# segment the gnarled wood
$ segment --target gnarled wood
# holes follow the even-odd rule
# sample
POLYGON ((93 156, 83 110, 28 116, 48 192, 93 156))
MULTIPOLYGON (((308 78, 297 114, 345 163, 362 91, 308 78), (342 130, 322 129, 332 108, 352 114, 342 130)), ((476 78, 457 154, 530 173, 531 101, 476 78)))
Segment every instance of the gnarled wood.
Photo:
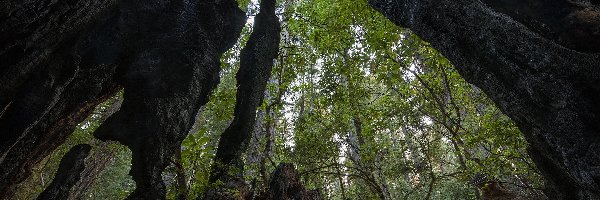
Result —
MULTIPOLYGON (((242 167, 241 154, 245 151, 252 132, 254 128, 256 109, 262 102, 267 81, 270 76, 273 61, 277 56, 279 48, 280 29, 278 19, 275 14, 275 0, 262 0, 259 14, 255 18, 254 29, 240 55, 240 69, 236 75, 237 85, 237 96, 233 122, 230 125, 221 136, 216 154, 215 161, 221 165, 232 167, 242 167)), ((213 171, 210 182, 214 182, 227 174, 227 167, 223 168, 217 167, 213 171)))
MULTIPOLYGON (((275 14, 276 0, 261 0, 260 5, 260 13, 255 17, 254 28, 246 45, 241 51, 240 56, 240 68, 236 75, 237 85, 236 103, 233 121, 220 137, 219 143, 209 181, 213 183, 220 181, 229 185, 233 184, 237 190, 246 190, 243 181, 243 163, 241 159, 242 154, 246 149, 255 125, 256 109, 262 102, 267 82, 270 76, 273 63, 277 57, 279 49, 280 31, 281 30, 279 20, 275 14)), ((205 199, 230 199, 229 195, 224 192, 218 192, 222 189, 210 189, 206 194, 205 199), (217 193, 223 193, 223 195, 217 195, 217 193)))
POLYGON ((61 1, 34 1, 4 2, 8 5, 2 9, 0 21, 0 33, 4 39, 0 47, 1 66, 0 75, 0 124, 3 139, 0 143, 0 199, 12 197, 16 186, 30 174, 31 167, 60 145, 73 131, 76 125, 85 119, 97 105, 118 91, 119 87, 113 78, 116 68, 111 52, 104 51, 113 48, 113 44, 107 43, 105 33, 115 31, 104 23, 113 10, 114 1, 91 1, 84 0, 67 2, 61 1))
POLYGON ((318 190, 308 190, 301 184, 300 180, 300 176, 296 170, 293 164, 287 163, 280 163, 273 173, 271 177, 268 190, 260 195, 255 199, 270 200, 319 200, 323 199, 323 198, 318 190))
POLYGON ((58 170, 55 175, 53 180, 43 192, 39 195, 37 199, 44 200, 65 200, 69 198, 71 189, 81 178, 81 174, 85 169, 85 159, 90 154, 91 146, 87 144, 81 144, 73 147, 65 154, 61 160, 58 170))
MULTIPOLYGON (((599 54, 583 53, 559 45, 556 41, 546 38, 508 16, 498 12, 477 0, 369 0, 370 4, 397 25, 408 27, 451 60, 463 77, 471 83, 479 87, 500 107, 502 111, 515 121, 529 143, 531 156, 546 179, 547 195, 557 199, 600 199, 600 127, 598 123, 600 119, 600 58, 599 54)), ((592 6, 588 8, 597 11, 598 6, 592 6)), ((591 42, 599 38, 590 38, 591 42)))
POLYGON ((0 198, 10 198, 16 185, 27 177, 31 167, 64 141, 78 123, 88 116, 96 105, 114 94, 121 86, 125 87, 124 102, 120 111, 106 121, 95 134, 98 138, 116 140, 126 145, 133 150, 133 168, 131 172, 138 187, 129 198, 163 199, 165 193, 161 178, 162 171, 194 122, 194 118, 201 105, 207 103, 209 94, 218 83, 219 58, 239 37, 245 16, 233 0, 215 1, 92 1, 48 1, 5 1, 0 13, 0 34, 3 38, 0 48, 1 65, 0 72, 0 127, 7 131, 1 133, 4 139, 0 143, 0 198))
POLYGON ((161 0, 149 1, 130 0, 119 3, 120 16, 118 22, 123 50, 120 54, 119 81, 124 87, 124 101, 120 110, 104 122, 93 135, 102 140, 116 140, 132 149, 132 168, 130 172, 136 184, 136 190, 127 198, 132 199, 164 199, 166 194, 161 174, 195 122, 195 117, 201 106, 208 102, 209 94, 219 82, 220 56, 235 43, 241 31, 245 16, 234 0, 184 1, 165 1, 161 0))

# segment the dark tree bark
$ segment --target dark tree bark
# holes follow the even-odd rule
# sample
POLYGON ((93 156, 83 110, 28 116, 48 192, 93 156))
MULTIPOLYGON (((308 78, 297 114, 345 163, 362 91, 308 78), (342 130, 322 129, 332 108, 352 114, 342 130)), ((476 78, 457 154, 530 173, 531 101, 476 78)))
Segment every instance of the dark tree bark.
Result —
POLYGON ((558 199, 600 199, 600 125, 600 57, 596 46, 585 46, 587 42, 594 43, 600 39, 595 31, 582 37, 576 33, 586 32, 564 27, 558 28, 566 16, 572 23, 585 23, 584 29, 596 30, 600 27, 597 22, 600 9, 597 3, 581 3, 577 8, 569 8, 549 6, 545 7, 541 4, 566 4, 579 1, 563 1, 552 3, 531 0, 526 2, 536 3, 548 10, 537 10, 529 12, 526 8, 509 11, 506 1, 499 1, 488 6, 476 0, 369 0, 370 4, 397 25, 408 27, 451 60, 463 77, 471 83, 479 87, 499 106, 501 110, 516 122, 530 144, 529 153, 546 179, 547 196, 558 199), (574 15, 561 13, 579 13, 584 10, 591 19, 568 18, 574 15), (539 33, 539 26, 552 30, 553 34, 539 33))
POLYGON ((136 184, 136 188, 128 199, 164 199, 166 194, 165 186, 161 175, 176 151, 180 150, 180 144, 194 124, 196 115, 202 105, 206 104, 210 93, 219 82, 220 56, 235 43, 243 26, 245 16, 233 0, 219 1, 133 1, 124 1, 119 4, 119 18, 118 25, 123 46, 120 56, 119 80, 124 87, 124 101, 121 109, 100 126, 94 134, 97 138, 104 140, 116 140, 132 149, 132 168, 130 172, 136 184))
POLYGON ((301 184, 300 179, 300 175, 296 170, 293 164, 287 163, 280 163, 271 176, 268 190, 260 195, 255 199, 268 200, 319 200, 323 198, 318 190, 308 190, 301 184))
POLYGON ((74 129, 93 109, 96 105, 111 96, 119 89, 113 78, 116 65, 108 65, 93 58, 99 46, 87 39, 96 38, 102 43, 102 38, 96 34, 102 28, 86 28, 85 24, 95 23, 95 16, 111 10, 106 9, 115 3, 111 1, 98 1, 82 0, 80 1, 4 1, 0 14, 0 72, 0 127, 2 131, 0 145, 0 199, 9 198, 14 194, 16 185, 24 180, 31 173, 30 168, 60 145, 74 129))
MULTIPOLYGON (((240 56, 240 68, 236 75, 237 86, 236 103, 233 121, 221 136, 216 154, 209 182, 214 183, 220 181, 227 184, 232 181, 243 183, 243 163, 241 159, 242 154, 247 148, 250 137, 255 125, 256 109, 262 102, 266 85, 271 73, 271 69, 278 54, 280 35, 280 27, 279 20, 275 14, 276 0, 261 0, 260 5, 260 11, 255 20, 254 28, 246 45, 242 50, 240 56)), ((213 195, 214 191, 208 191, 205 198, 210 199, 218 199, 229 198, 213 195)), ((243 187, 238 184, 237 188, 243 187)))
POLYGON ((121 86, 125 87, 124 101, 122 109, 104 123, 95 134, 99 139, 120 141, 133 151, 133 165, 131 173, 138 186, 129 198, 160 199, 166 198, 160 174, 192 125, 198 109, 208 101, 209 94, 218 83, 219 61, 221 55, 236 42, 243 26, 245 15, 237 6, 234 0, 210 1, 117 1, 92 1, 88 0, 60 1, 4 1, 0 13, 0 58, 0 124, 3 139, 0 143, 0 199, 9 198, 14 192, 15 186, 29 175, 31 167, 57 147, 72 133, 76 125, 88 116, 96 105, 113 95, 121 86))
MULTIPOLYGON (((94 185, 97 179, 103 170, 113 162, 117 151, 109 146, 110 142, 96 142, 95 146, 89 155, 85 162, 85 169, 81 173, 81 178, 72 188, 68 199, 84 199, 88 189, 94 185)), ((102 123, 111 115, 120 109, 123 100, 122 96, 115 96, 106 101, 110 103, 105 109, 96 109, 92 115, 97 114, 101 115, 97 119, 97 123, 102 123)))
POLYGON ((86 157, 90 154, 91 146, 87 144, 81 144, 73 147, 64 155, 60 162, 58 170, 55 175, 53 180, 43 192, 39 195, 37 199, 44 200, 65 200, 69 198, 71 190, 81 178, 82 173, 86 167, 85 162, 86 157))
MULTIPOLYGON (((1 110, 6 110, 20 91, 21 87, 34 72, 46 67, 49 59, 56 55, 52 53, 63 46, 63 48, 71 48, 67 43, 76 36, 79 31, 92 21, 101 12, 114 5, 115 0, 84 0, 64 1, 8 0, 2 2, 0 8, 0 50, 0 83, 0 105, 1 110)), ((64 62, 74 62, 77 60, 73 59, 64 62)))
MULTIPOLYGON (((98 68, 88 67, 81 67, 71 82, 62 90, 60 95, 43 102, 33 102, 29 100, 38 98, 36 92, 44 92, 40 90, 32 90, 30 95, 23 92, 24 98, 12 102, 16 104, 28 105, 29 103, 44 104, 46 111, 34 122, 25 126, 28 128, 13 132, 2 132, 8 135, 2 146, 3 153, 0 162, 0 198, 9 198, 14 192, 14 186, 23 181, 30 173, 31 167, 48 155, 64 141, 74 130, 76 125, 87 117, 93 110, 95 106, 114 94, 118 89, 117 85, 111 79, 115 66, 103 66, 98 68), (10 137, 16 135, 19 137, 10 137)), ((11 122, 15 122, 11 125, 18 126, 22 123, 27 123, 26 121, 30 116, 23 116, 27 112, 34 111, 16 107, 9 108, 9 110, 15 109, 16 115, 5 114, 0 120, 3 125, 10 126, 11 122)), ((48 75, 45 80, 52 81, 54 75, 48 75)), ((34 88, 34 83, 29 87, 34 88)), ((5 130, 15 130, 9 128, 5 130)))
POLYGON ((96 182, 102 171, 114 162, 116 151, 108 146, 110 142, 101 142, 103 143, 93 149, 88 157, 85 162, 85 169, 81 173, 81 178, 72 188, 68 199, 71 200, 85 199, 86 195, 88 191, 96 182))
POLYGON ((600 52, 600 14, 597 1, 595 4, 588 0, 557 0, 553 1, 537 0, 481 0, 488 6, 497 11, 508 15, 513 19, 523 24, 533 31, 566 47, 572 49, 585 52, 600 52))

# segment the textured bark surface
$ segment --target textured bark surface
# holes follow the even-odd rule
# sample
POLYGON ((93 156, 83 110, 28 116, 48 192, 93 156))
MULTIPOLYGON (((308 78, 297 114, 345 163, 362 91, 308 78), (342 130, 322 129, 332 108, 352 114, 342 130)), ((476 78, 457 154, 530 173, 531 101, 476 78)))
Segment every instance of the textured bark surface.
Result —
POLYGON ((225 1, 142 1, 132 0, 119 3, 119 15, 118 26, 123 43, 123 50, 120 55, 119 79, 124 88, 124 101, 120 110, 103 123, 94 134, 98 138, 104 140, 116 140, 132 149, 132 168, 130 172, 136 184, 136 188, 128 199, 164 199, 166 194, 161 174, 172 158, 195 121, 196 114, 207 101, 210 93, 219 82, 220 56, 236 42, 246 17, 233 0, 225 1))
POLYGON ((255 199, 268 200, 319 200, 323 199, 319 191, 317 190, 308 190, 301 184, 300 180, 300 176, 296 170, 293 164, 287 163, 280 163, 273 173, 271 177, 268 190, 255 199))
POLYGON ((507 190, 501 185, 497 182, 493 181, 490 181, 481 188, 482 192, 482 200, 526 200, 523 198, 519 197, 516 195, 507 190))
POLYGON ((552 1, 538 0, 481 0, 488 6, 497 11, 508 15, 513 19, 521 23, 530 29, 555 42, 568 48, 586 52, 600 52, 600 11, 599 2, 595 2, 587 0, 556 0, 552 1))
POLYGON ((29 175, 31 167, 60 145, 81 121, 90 114, 94 107, 118 91, 121 86, 125 87, 123 107, 101 126, 95 136, 105 140, 116 140, 128 146, 133 151, 133 165, 131 173, 138 186, 129 198, 160 199, 165 198, 164 186, 161 179, 161 173, 191 126, 200 107, 208 101, 209 94, 219 81, 219 60, 221 55, 236 42, 243 26, 245 16, 233 0, 213 1, 141 1, 131 0, 115 2, 110 0, 92 1, 88 0, 60 1, 4 1, 0 10, 0 66, 0 124, 3 139, 0 143, 0 199, 9 199, 14 192, 15 186, 29 175))
POLYGON ((107 167, 114 163, 117 151, 109 147, 109 142, 104 142, 93 149, 88 157, 85 161, 85 169, 81 173, 81 177, 72 188, 69 195, 69 200, 74 200, 85 199, 88 194, 88 190, 94 185, 101 174, 107 167))
MULTIPOLYGON (((246 149, 255 125, 256 109, 262 102, 267 82, 270 76, 274 60, 278 55, 280 35, 280 27, 279 20, 275 14, 275 0, 262 0, 260 3, 260 11, 255 19, 254 28, 245 47, 241 50, 240 57, 240 68, 236 75, 237 86, 236 103, 233 121, 220 137, 214 163, 209 181, 212 183, 220 182, 225 183, 226 187, 207 191, 205 199, 232 199, 224 192, 219 192, 216 190, 222 190, 229 185, 235 185, 235 188, 243 188, 243 163, 241 159, 242 154, 246 149), (219 196, 215 194, 210 194, 215 192, 224 194, 227 196, 219 196), (241 182, 238 184, 228 183, 230 182, 241 182)), ((240 196, 247 196, 243 194, 240 196)))
POLYGON ((0 49, 0 83, 0 104, 0 108, 6 109, 22 85, 33 73, 41 68, 48 62, 48 58, 53 56, 53 52, 58 48, 67 44, 66 48, 70 48, 67 43, 83 28, 89 23, 101 12, 114 5, 115 0, 75 0, 71 1, 33 0, 8 0, 2 2, 0 6, 0 49))
MULTIPOLYGON (((600 199, 600 114, 600 55, 596 53, 581 53, 577 47, 561 46, 561 42, 554 38, 538 33, 536 29, 524 25, 505 14, 498 12, 478 0, 369 0, 370 4, 397 25, 408 27, 451 60, 461 74, 466 80, 482 89, 502 110, 506 114, 514 120, 530 144, 529 153, 546 179, 547 196, 558 199, 600 199)), ((597 35, 584 38, 574 38, 580 43, 598 41, 597 35)), ((589 12, 598 14, 597 1, 595 6, 590 2, 586 8, 589 12)), ((525 14, 526 18, 534 15, 525 14)), ((535 23, 546 23, 542 20, 535 23)))
POLYGON ((64 155, 60 162, 58 170, 52 181, 44 191, 39 195, 37 199, 44 200, 56 200, 60 199, 65 200, 69 198, 71 190, 81 178, 82 173, 85 169, 85 159, 89 154, 92 146, 85 144, 81 144, 73 147, 64 155))
POLYGON ((83 1, 4 1, 0 15, 0 33, 2 40, 0 48, 0 123, 3 139, 0 143, 0 199, 8 199, 14 194, 15 186, 29 176, 31 167, 46 156, 62 143, 74 129, 76 125, 91 113, 96 105, 113 95, 119 88, 113 78, 117 66, 97 59, 98 50, 104 47, 102 32, 109 31, 102 27, 87 26, 86 24, 102 24, 102 19, 93 16, 105 16, 104 12, 111 12, 112 1, 83 1))

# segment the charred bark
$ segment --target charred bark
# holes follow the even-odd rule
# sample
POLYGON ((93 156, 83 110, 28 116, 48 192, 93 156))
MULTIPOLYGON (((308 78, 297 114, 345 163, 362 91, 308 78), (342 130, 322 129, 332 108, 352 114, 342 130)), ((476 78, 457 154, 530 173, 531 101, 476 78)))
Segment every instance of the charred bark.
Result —
MULTIPOLYGON (((243 163, 241 159, 242 153, 247 149, 248 143, 254 128, 257 107, 262 103, 266 85, 271 73, 271 69, 278 54, 280 34, 280 24, 275 12, 276 0, 262 0, 260 3, 260 11, 255 20, 254 28, 246 45, 242 50, 240 56, 240 68, 236 75, 237 86, 236 103, 233 121, 221 136, 216 154, 209 182, 214 183, 220 180, 223 184, 233 181, 237 182, 242 182, 243 163)), ((228 198, 214 196, 212 191, 207 191, 207 198, 228 198)), ((239 188, 243 186, 235 186, 239 188)))
POLYGON ((301 184, 300 179, 300 175, 296 170, 293 164, 287 163, 281 163, 275 170, 272 175, 270 181, 268 190, 260 195, 255 199, 268 200, 319 200, 323 198, 318 190, 308 190, 301 184))
MULTIPOLYGON (((397 25, 408 27, 451 60, 461 74, 466 80, 482 89, 500 108, 507 115, 514 120, 530 144, 529 153, 546 179, 547 195, 559 199, 600 199, 600 127, 597 123, 600 119, 600 67, 600 56, 596 53, 582 53, 578 51, 599 52, 583 47, 578 48, 576 44, 597 41, 599 37, 592 35, 583 38, 571 37, 570 45, 563 45, 558 39, 538 33, 535 28, 529 27, 513 19, 510 11, 505 14, 497 12, 480 1, 472 0, 455 1, 449 0, 370 0, 369 3, 397 25)), ((592 13, 598 14, 598 5, 587 4, 586 10, 592 13)), ((544 20, 546 16, 526 13, 525 18, 538 17, 544 20)), ((537 24, 550 23, 543 20, 537 20, 537 24)))
POLYGON ((54 56, 53 52, 70 42, 85 26, 94 20, 98 14, 115 4, 115 0, 85 0, 63 1, 9 0, 2 2, 0 10, 0 52, 0 84, 0 110, 5 110, 19 91, 21 87, 33 73, 43 68, 45 63, 54 56))
MULTIPOLYGON (((94 1, 83 0, 70 2, 58 1, 4 1, 0 15, 0 34, 3 39, 0 43, 0 118, 0 127, 3 139, 0 143, 0 199, 9 198, 14 194, 15 186, 29 176, 31 167, 60 145, 74 129, 76 125, 91 113, 95 106, 114 94, 119 88, 113 78, 116 65, 97 59, 98 51, 110 44, 103 44, 104 40, 103 32, 111 31, 102 26, 86 26, 90 24, 100 24, 105 19, 94 16, 110 14, 113 1, 94 1)), ((104 57, 110 57, 111 53, 103 52, 104 57)))
POLYGON ((81 173, 81 178, 72 188, 68 199, 71 200, 85 199, 87 193, 90 188, 95 184, 101 173, 105 169, 114 161, 116 150, 109 148, 109 142, 101 142, 103 143, 94 148, 88 157, 85 162, 85 169, 81 173))
POLYGON ((521 1, 523 0, 483 0, 483 2, 496 11, 509 15, 513 19, 521 23, 526 26, 531 30, 568 48, 586 52, 600 52, 600 5, 598 2, 594 3, 588 0, 557 0, 553 1, 535 0, 521 1))
POLYGON ((124 101, 121 109, 100 126, 94 135, 101 140, 116 140, 132 149, 132 168, 130 172, 136 184, 136 189, 130 194, 129 199, 164 199, 166 194, 165 187, 161 174, 173 156, 180 148, 180 144, 194 124, 196 115, 202 105, 206 104, 210 93, 219 82, 220 56, 235 43, 243 26, 245 16, 233 0, 219 1, 124 1, 119 4, 119 16, 118 25, 123 42, 123 50, 120 55, 119 81, 124 87, 124 101))
POLYGON ((16 185, 27 177, 32 166, 61 144, 74 129, 76 125, 88 116, 95 106, 117 92, 121 86, 125 87, 123 107, 94 133, 99 139, 119 141, 133 150, 133 168, 131 172, 138 186, 130 198, 163 199, 165 194, 160 174, 192 125, 198 109, 208 101, 208 95, 218 83, 219 58, 238 38, 244 22, 244 15, 233 0, 192 2, 184 1, 102 1, 76 0, 72 1, 4 1, 0 14, 0 35, 3 39, 0 45, 0 125, 3 139, 0 143, 0 199, 11 197, 16 185))
POLYGON ((85 169, 85 159, 89 154, 92 146, 85 144, 81 144, 73 147, 65 154, 61 160, 58 170, 53 180, 47 188, 39 195, 37 199, 44 200, 59 200, 57 199, 65 200, 69 198, 71 190, 81 178, 81 174, 85 169))

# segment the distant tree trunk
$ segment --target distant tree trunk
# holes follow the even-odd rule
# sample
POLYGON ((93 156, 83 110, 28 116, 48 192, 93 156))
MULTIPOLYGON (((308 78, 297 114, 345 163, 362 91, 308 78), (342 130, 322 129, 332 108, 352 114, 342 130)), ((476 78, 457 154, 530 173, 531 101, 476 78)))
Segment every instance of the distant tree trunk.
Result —
POLYGON ((600 127, 598 123, 600 119, 600 57, 597 43, 600 39, 598 29, 600 25, 600 5, 594 1, 569 1, 565 0, 549 1, 530 0, 526 1, 487 1, 489 6, 478 0, 369 0, 370 4, 397 25, 408 27, 447 57, 466 80, 482 89, 500 108, 507 115, 514 120, 530 144, 529 153, 546 180, 547 196, 558 199, 600 199, 600 146, 600 127), (566 27, 563 23, 572 23, 566 27))
POLYGON ((264 184, 268 184, 269 178, 267 172, 267 160, 271 160, 271 157, 273 153, 273 148, 275 136, 275 128, 274 130, 275 122, 274 120, 275 118, 272 104, 269 104, 266 109, 266 111, 268 115, 268 117, 265 123, 265 135, 264 137, 266 141, 265 142, 264 147, 259 165, 260 174, 263 179, 264 184))
POLYGON ((342 175, 345 173, 342 173, 341 167, 343 166, 339 165, 336 168, 338 176, 338 180, 340 187, 341 192, 342 200, 346 200, 348 199, 346 195, 346 188, 345 183, 342 175))
MULTIPOLYGON (((72 188, 69 196, 69 200, 83 199, 86 194, 88 190, 95 182, 103 170, 112 163, 113 159, 116 155, 116 151, 109 146, 110 142, 100 142, 100 144, 95 145, 96 147, 92 149, 91 153, 85 161, 85 169, 81 173, 81 177, 72 188)), ((97 119, 97 123, 102 123, 111 115, 120 109, 123 99, 121 96, 115 96, 108 100, 111 104, 105 109, 100 110, 95 109, 101 113, 95 113, 91 115, 100 114, 99 118, 97 119)))
MULTIPOLYGON (((450 88, 450 84, 446 70, 441 72, 442 79, 441 79, 444 86, 444 93, 440 95, 436 93, 429 83, 423 79, 421 75, 414 71, 405 67, 405 70, 409 71, 426 90, 425 91, 430 95, 424 95, 429 101, 435 104, 434 108, 438 110, 440 115, 439 116, 433 113, 423 109, 419 109, 422 113, 441 125, 450 135, 445 135, 450 141, 454 149, 454 153, 458 160, 460 170, 467 171, 466 160, 473 161, 481 166, 481 163, 471 155, 470 151, 466 148, 463 141, 460 136, 460 130, 467 130, 462 125, 462 116, 464 112, 461 109, 455 102, 454 97, 450 88)), ((477 187, 473 187, 476 196, 479 200, 480 194, 479 190, 477 187)), ((433 181, 434 176, 431 176, 433 181)))
POLYGON ((75 184, 71 190, 71 195, 69 196, 69 200, 73 200, 84 199, 87 192, 90 187, 94 185, 95 182, 103 170, 112 163, 112 160, 115 156, 115 150, 109 148, 108 142, 104 142, 91 152, 85 162, 85 169, 81 173, 81 179, 75 184))
POLYGON ((355 130, 350 132, 349 143, 350 159, 359 171, 359 175, 366 181, 372 191, 382 200, 388 200, 390 195, 387 189, 388 188, 387 183, 379 178, 377 174, 376 165, 376 160, 374 159, 371 161, 363 161, 361 157, 361 148, 365 145, 364 137, 362 131, 362 122, 358 116, 354 116, 352 120, 353 126, 355 130))
POLYGON ((293 164, 287 163, 280 163, 277 167, 271 176, 269 186, 266 192, 259 195, 256 199, 265 200, 287 200, 291 199, 310 200, 319 200, 323 199, 323 198, 318 190, 308 190, 304 187, 300 181, 300 176, 296 170, 293 164))
MULTIPOLYGON (((210 177, 209 182, 214 183, 218 181, 226 184, 233 181, 238 182, 243 182, 243 163, 241 159, 242 154, 247 148, 248 143, 255 124, 256 108, 262 103, 266 85, 271 73, 271 69, 274 61, 277 57, 279 48, 280 30, 279 18, 275 15, 276 0, 262 0, 260 3, 260 13, 255 17, 254 28, 245 46, 240 53, 240 69, 236 75, 237 85, 236 104, 234 112, 234 119, 230 125, 221 136, 215 158, 210 177)), ((214 190, 209 190, 206 195, 206 199, 227 199, 231 198, 227 192, 222 193, 214 190)), ((238 188, 243 186, 236 184, 238 188)))
MULTIPOLYGON (((263 109, 258 109, 256 115, 256 119, 254 127, 250 137, 249 146, 247 150, 246 161, 246 166, 250 165, 255 167, 251 169, 246 169, 245 172, 248 176, 253 177, 259 176, 258 175, 259 170, 254 169, 259 166, 262 159, 263 154, 262 156, 261 145, 265 138, 265 134, 264 128, 266 124, 266 111, 263 109)), ((266 90, 263 97, 268 101, 269 97, 266 90)))
POLYGON ((73 147, 65 154, 61 160, 58 170, 53 180, 43 192, 39 195, 37 199, 42 200, 65 200, 72 196, 71 191, 73 187, 81 178, 82 173, 86 167, 85 162, 86 157, 88 156, 92 146, 85 144, 81 144, 73 147))
POLYGON ((181 150, 179 151, 175 151, 174 159, 175 165, 176 177, 177 195, 176 199, 179 200, 183 200, 187 199, 188 188, 185 174, 185 170, 183 166, 183 163, 181 154, 181 150))

